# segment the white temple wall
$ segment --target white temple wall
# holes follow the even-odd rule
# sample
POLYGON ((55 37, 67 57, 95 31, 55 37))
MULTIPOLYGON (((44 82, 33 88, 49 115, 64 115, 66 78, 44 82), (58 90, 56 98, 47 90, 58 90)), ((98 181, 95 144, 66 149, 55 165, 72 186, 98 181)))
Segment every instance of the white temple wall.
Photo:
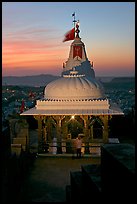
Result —
POLYGON ((91 110, 96 109, 102 109, 100 110, 105 109, 105 110, 109 109, 109 104, 107 100, 103 100, 105 101, 79 101, 81 102, 75 101, 76 102, 72 101, 67 102, 63 101, 59 102, 60 101, 53 102, 55 101, 37 101, 36 109, 41 110, 41 109, 44 110, 52 110, 67 109, 65 110, 74 109, 90 109, 88 110, 93 109, 91 110))

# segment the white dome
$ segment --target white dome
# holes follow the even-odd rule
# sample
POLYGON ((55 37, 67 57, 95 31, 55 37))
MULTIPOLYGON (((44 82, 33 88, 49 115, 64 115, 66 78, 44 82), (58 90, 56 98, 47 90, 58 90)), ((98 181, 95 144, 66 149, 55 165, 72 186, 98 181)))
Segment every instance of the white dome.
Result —
POLYGON ((46 86, 44 93, 44 98, 49 99, 63 99, 61 100, 68 99, 90 99, 94 99, 103 98, 104 96, 101 88, 95 79, 89 81, 86 77, 82 77, 74 75, 76 76, 70 77, 65 76, 50 83, 46 86))

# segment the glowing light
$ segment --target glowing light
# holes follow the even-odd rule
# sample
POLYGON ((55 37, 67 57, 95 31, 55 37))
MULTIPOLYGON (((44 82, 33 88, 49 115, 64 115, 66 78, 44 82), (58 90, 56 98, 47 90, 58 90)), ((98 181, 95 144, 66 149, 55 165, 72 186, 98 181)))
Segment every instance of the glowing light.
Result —
POLYGON ((71 119, 74 120, 75 118, 74 114, 73 116, 72 114, 71 119))

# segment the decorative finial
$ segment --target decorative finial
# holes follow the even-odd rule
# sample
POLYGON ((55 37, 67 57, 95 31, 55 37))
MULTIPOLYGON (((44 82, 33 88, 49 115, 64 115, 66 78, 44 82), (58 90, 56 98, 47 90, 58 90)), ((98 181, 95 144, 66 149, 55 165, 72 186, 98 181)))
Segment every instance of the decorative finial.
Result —
POLYGON ((79 38, 79 31, 80 33, 79 26, 79 19, 76 24, 76 32, 75 30, 76 34, 76 38, 79 38))

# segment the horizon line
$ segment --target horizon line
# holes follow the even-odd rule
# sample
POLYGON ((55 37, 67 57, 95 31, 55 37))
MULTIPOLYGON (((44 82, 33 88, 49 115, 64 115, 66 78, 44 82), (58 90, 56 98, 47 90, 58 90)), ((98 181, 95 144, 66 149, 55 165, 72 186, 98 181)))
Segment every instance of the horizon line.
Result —
MULTIPOLYGON (((35 75, 23 75, 19 76, 13 75, 2 76, 2 78, 5 77, 28 77, 31 76, 29 77, 34 76, 46 75, 57 76, 58 77, 62 75, 47 74, 37 74, 35 75)), ((103 76, 99 75, 96 75, 95 78, 98 77, 135 77, 135 75, 131 75, 127 76, 123 75, 121 76, 111 75, 113 76, 101 75, 103 76)))

